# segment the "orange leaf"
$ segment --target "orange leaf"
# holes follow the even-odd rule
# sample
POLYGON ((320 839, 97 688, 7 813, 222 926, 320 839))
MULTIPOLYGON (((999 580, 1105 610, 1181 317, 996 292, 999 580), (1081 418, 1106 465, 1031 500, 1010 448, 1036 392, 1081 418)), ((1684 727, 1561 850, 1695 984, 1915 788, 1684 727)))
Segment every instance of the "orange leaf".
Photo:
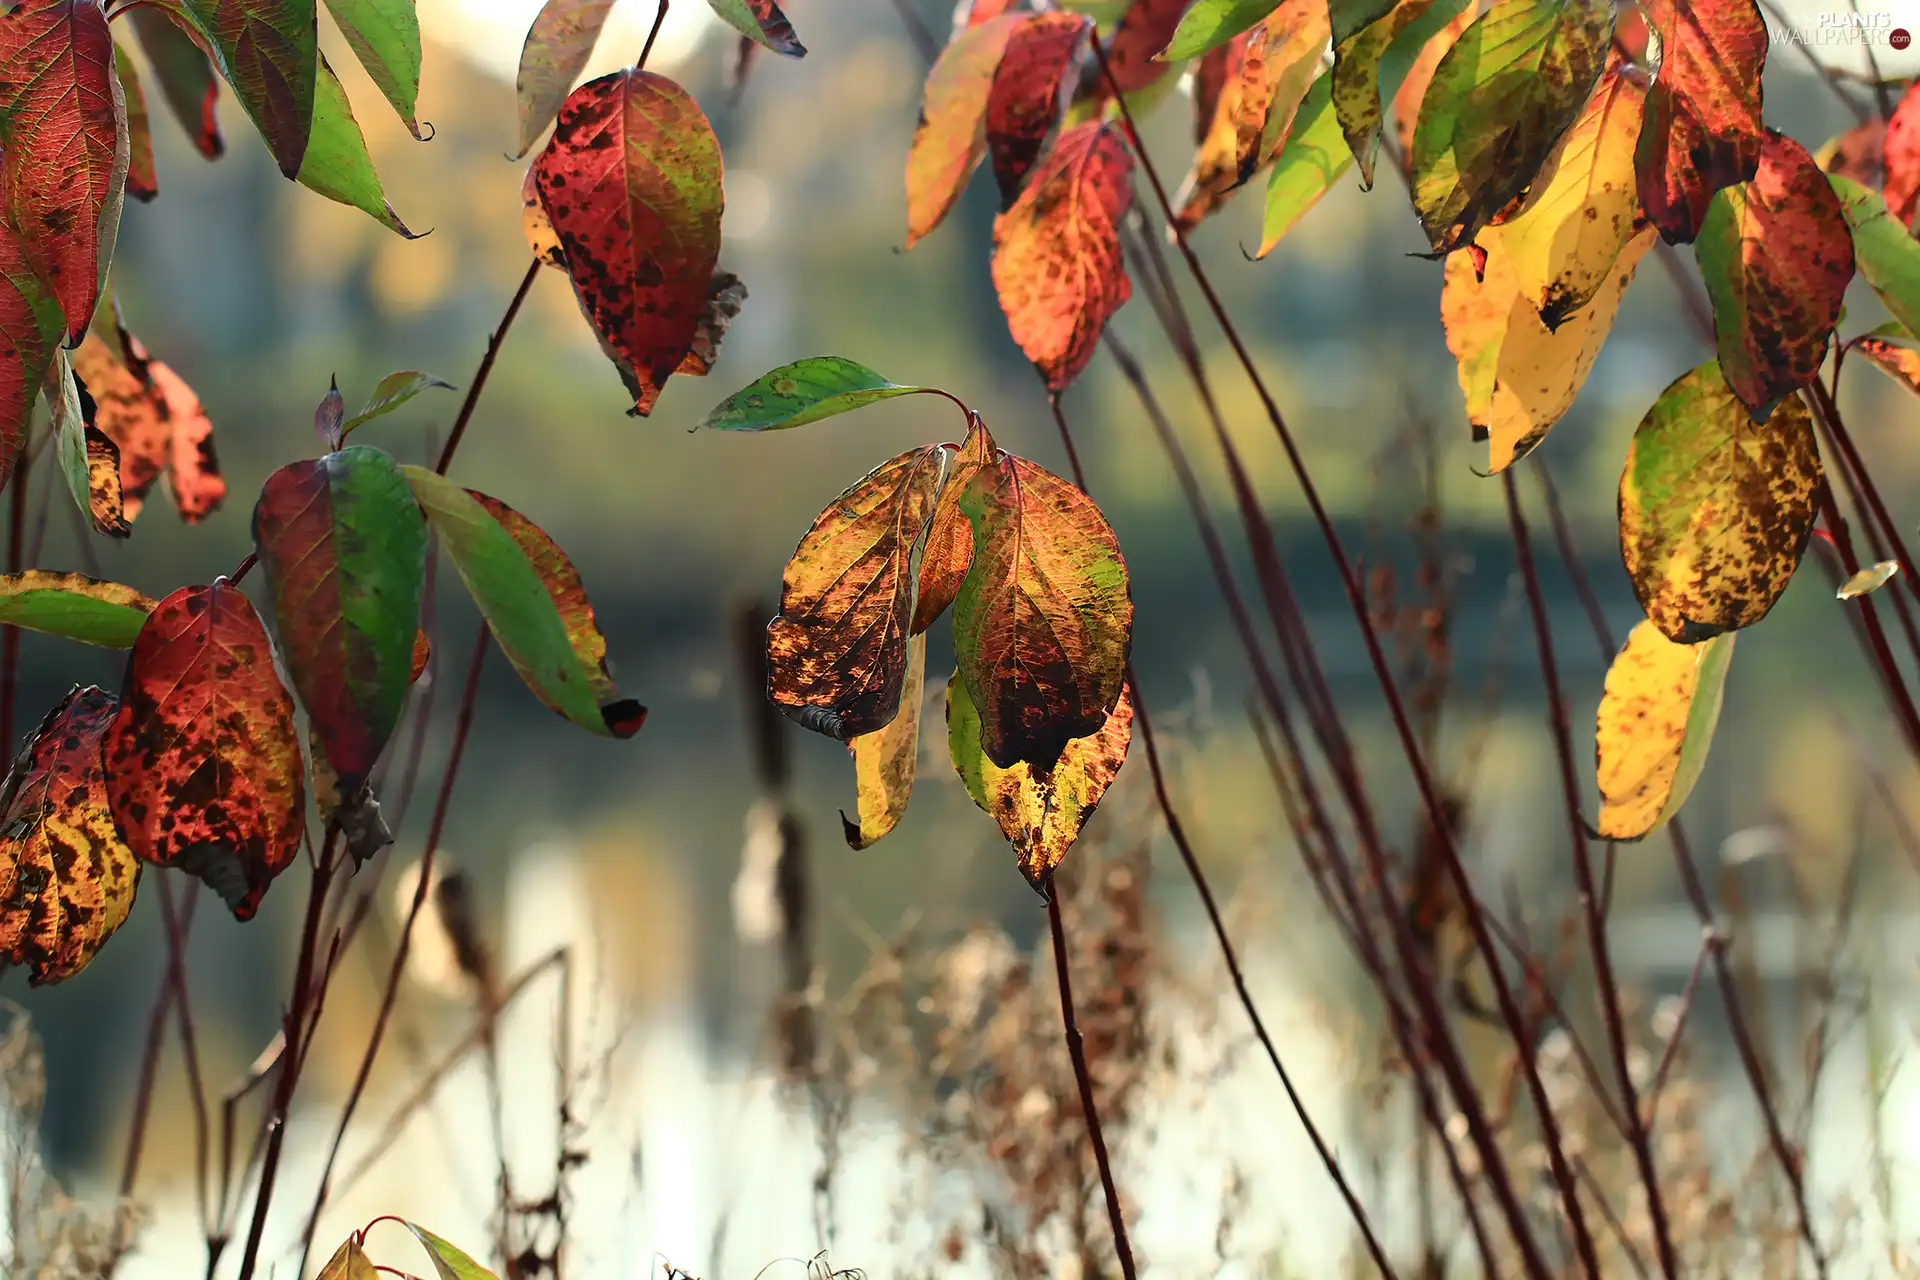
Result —
POLYGON ((973 551, 973 534, 958 502, 980 468, 988 463, 997 451, 983 420, 975 413, 967 437, 950 462, 948 477, 936 503, 920 565, 918 589, 911 627, 913 636, 925 632, 952 603, 967 573, 973 551))
POLYGON ((961 194, 986 152, 986 113, 996 73, 1013 35, 1024 23, 1020 15, 1004 14, 964 30, 943 50, 926 78, 921 110, 906 162, 907 229, 906 248, 911 248, 940 224, 961 194))

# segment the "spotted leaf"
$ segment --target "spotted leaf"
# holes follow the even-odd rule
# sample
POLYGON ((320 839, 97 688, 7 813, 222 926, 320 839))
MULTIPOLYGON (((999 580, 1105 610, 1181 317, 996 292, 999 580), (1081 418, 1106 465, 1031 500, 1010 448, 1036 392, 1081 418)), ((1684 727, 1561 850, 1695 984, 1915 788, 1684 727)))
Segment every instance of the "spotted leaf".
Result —
POLYGON ((1812 531, 1822 470, 1809 413, 1799 397, 1787 398, 1764 423, 1756 422, 1714 362, 1707 362, 1670 385, 1637 428, 1619 487, 1619 529, 1623 559, 1644 612, 1669 639, 1688 645, 1759 622, 1776 603, 1800 563, 1812 531))
POLYGON ((868 848, 892 831, 904 814, 915 779, 919 750, 919 736, 924 690, 926 635, 917 633, 909 640, 899 708, 893 719, 877 730, 853 738, 847 744, 856 769, 856 817, 851 819, 842 811, 843 832, 849 846, 857 850, 868 848))
POLYGON ((950 459, 947 478, 935 505, 920 566, 911 633, 917 635, 926 631, 952 604, 967 573, 973 554, 973 532, 958 503, 978 471, 992 460, 998 451, 981 417, 973 413, 966 439, 950 459))
POLYGON ((140 341, 119 324, 117 316, 110 328, 111 340, 91 331, 73 355, 73 368, 96 404, 95 424, 117 449, 123 512, 129 522, 137 518, 156 480, 165 473, 182 521, 195 524, 220 507, 227 491, 212 440, 212 425, 195 393, 167 364, 152 358, 140 341))
POLYGON ((129 537, 131 530, 124 515, 121 488, 119 451, 112 441, 86 417, 67 354, 62 348, 49 372, 46 393, 52 412, 56 456, 76 505, 97 532, 115 538, 129 537))
MULTIPOLYGON (((1151 87, 1171 70, 1171 65, 1157 56, 1170 44, 1190 0, 1133 0, 1126 7, 1106 44, 1107 62, 1122 94, 1132 96, 1151 87)), ((1093 101, 1102 103, 1112 90, 1103 75, 1093 86, 1093 101)))
POLYGON ((1725 634, 1698 644, 1676 644, 1649 620, 1636 625, 1609 668, 1597 717, 1597 778, 1602 804, 1596 831, 1605 839, 1630 841, 1644 838, 1677 814, 1700 776, 1720 712, 1725 680, 1737 634, 1725 634))
POLYGON ((119 831, 136 855, 146 862, 179 867, 211 885, 240 920, 250 919, 272 880, 294 860, 302 843, 303 775, 291 697, 278 679, 270 640, 252 606, 240 590, 221 578, 210 586, 183 587, 159 603, 132 648, 118 711, 103 744, 110 807, 119 831))
POLYGON ((551 123, 588 63, 613 5, 613 0, 546 0, 530 25, 521 53, 517 76, 519 138, 515 158, 527 153, 551 123))
POLYGON ((794 58, 804 57, 807 51, 796 35, 795 31, 775 0, 708 0, 709 5, 722 19, 748 39, 779 54, 794 58))
POLYGON ((907 230, 906 247, 910 249, 938 226, 958 199, 986 153, 986 115, 996 73, 1014 33, 1025 24, 1021 15, 1005 14, 962 31, 942 51, 926 78, 919 118, 909 150, 906 168, 907 230))
POLYGON ((1085 15, 1057 12, 1024 17, 1013 31, 991 81, 985 116, 985 137, 1004 209, 1013 205, 1058 118, 1063 77, 1092 25, 1085 15))
POLYGON ((299 176, 314 121, 316 90, 320 79, 317 28, 317 0, 148 0, 178 17, 192 29, 260 133, 285 177, 299 176))
POLYGON ((1351 155, 1360 168, 1363 189, 1372 189, 1377 151, 1384 114, 1381 89, 1382 63, 1391 45, 1427 11, 1433 0, 1329 0, 1334 60, 1329 82, 1331 104, 1351 155))
POLYGON ((1643 0, 1644 13, 1662 48, 1659 70, 1651 89, 1637 147, 1637 174, 1641 205, 1668 244, 1691 242, 1698 234, 1715 192, 1753 179, 1766 139, 1762 123, 1762 74, 1767 54, 1769 35, 1755 0, 1643 0))
POLYGON ((535 163, 535 184, 562 250, 578 299, 599 337, 632 374, 636 413, 649 415, 664 384, 692 350, 717 265, 722 205, 720 148, 705 115, 684 88, 655 73, 627 69, 582 85, 563 104, 553 136, 535 163))
POLYGON ((156 602, 129 587, 76 574, 29 569, 19 574, 0 575, 0 624, 19 627, 103 647, 122 649, 131 648, 156 602))
POLYGON ((1920 350, 1875 338, 1864 338, 1853 341, 1852 348, 1857 354, 1865 357, 1910 393, 1920 396, 1920 350))

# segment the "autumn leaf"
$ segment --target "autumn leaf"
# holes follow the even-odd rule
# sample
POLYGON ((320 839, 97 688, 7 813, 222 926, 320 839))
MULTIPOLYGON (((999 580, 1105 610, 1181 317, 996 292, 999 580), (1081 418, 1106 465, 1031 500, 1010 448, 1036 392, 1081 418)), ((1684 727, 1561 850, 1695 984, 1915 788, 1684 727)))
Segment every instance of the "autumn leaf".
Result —
POLYGON ((560 241, 575 291, 596 332, 631 372, 636 382, 635 409, 641 417, 651 413, 661 388, 691 350, 718 260, 722 204, 720 148, 706 117, 686 90, 661 75, 629 69, 590 82, 574 92, 561 108, 554 135, 535 163, 535 179, 544 208, 560 241))
POLYGON ((407 1220, 404 1225, 411 1231, 428 1254, 434 1266, 437 1280, 498 1280, 493 1273, 480 1266, 468 1255, 447 1241, 413 1222, 407 1220))
POLYGON ((1219 55, 1220 85, 1212 93, 1211 108, 1203 120, 1191 169, 1176 198, 1175 226, 1184 233, 1192 230, 1224 204, 1238 177, 1238 112, 1248 48, 1259 29, 1253 33, 1241 35, 1207 57, 1219 55))
POLYGON ((423 138, 416 114, 422 54, 415 0, 326 0, 327 7, 356 58, 416 139, 423 138))
POLYGON ((1160 61, 1175 62, 1203 56, 1221 47, 1262 20, 1275 9, 1279 0, 1198 0, 1182 17, 1169 43, 1156 57, 1160 61))
POLYGON ((432 375, 417 371, 407 370, 393 373, 382 379, 363 408, 340 424, 339 432, 343 436, 367 422, 394 411, 422 392, 431 389, 455 389, 452 384, 432 375))
POLYGON ((156 602, 129 587, 72 573, 31 570, 0 576, 0 623, 103 647, 121 649, 132 647, 156 602))
POLYGON ((57 300, 29 261, 19 235, 0 222, 0 487, 9 479, 26 439, 34 405, 45 375, 63 338, 65 322, 57 300))
POLYGON ((1826 176, 1799 144, 1770 130, 1754 179, 1717 192, 1699 232, 1696 254, 1714 310, 1720 365, 1729 384, 1755 413, 1763 416, 1774 402, 1807 384, 1817 374, 1855 269, 1853 239, 1840 201, 1826 176))
POLYGON ((1876 338, 1861 338, 1853 341, 1852 350, 1865 357, 1912 394, 1920 395, 1920 351, 1876 338))
POLYGON ((1642 230, 1610 264, 1610 274, 1586 305, 1561 319, 1558 329, 1548 330, 1538 308, 1539 291, 1520 280, 1519 264, 1527 259, 1524 246, 1553 237, 1554 227, 1535 228, 1530 215, 1480 233, 1488 254, 1479 277, 1468 254, 1451 254, 1445 265, 1441 312, 1449 348, 1454 354, 1474 439, 1489 444, 1488 473, 1500 472, 1532 451, 1573 404, 1600 351, 1637 265, 1655 239, 1651 229, 1642 230))
POLYGON ((969 28, 982 25, 1005 14, 1012 13, 1025 7, 1022 0, 959 0, 954 13, 954 30, 956 34, 969 28))
POLYGON ((1130 744, 1134 709, 1129 689, 1122 685, 1115 705, 1095 734, 1068 742, 1051 770, 1039 770, 1024 760, 1002 769, 989 758, 982 743, 982 721, 958 672, 949 680, 947 706, 949 749, 955 767, 973 801, 995 819, 1016 855, 1019 868, 1033 886, 1043 892, 1051 876, 1081 832, 1123 764, 1130 744))
POLYGON ((606 663, 606 645, 578 572, 563 551, 535 524, 499 500, 461 487, 424 468, 409 466, 402 469, 429 523, 503 651, 528 688, 550 709, 594 733, 625 739, 637 734, 648 712, 638 702, 619 697, 606 663))
POLYGON ((1220 98, 1230 79, 1237 71, 1232 65, 1231 52, 1237 48, 1243 49, 1246 42, 1242 36, 1212 50, 1194 64, 1191 74, 1190 96, 1192 105, 1193 141, 1196 147, 1203 146, 1215 122, 1220 98))
POLYGON ((1856 266, 1890 313, 1912 333, 1920 328, 1920 243, 1890 215, 1887 206, 1877 194, 1858 183, 1835 174, 1828 179, 1841 202, 1842 211, 1850 229, 1856 266))
POLYGON ((358 1237, 350 1234, 319 1274, 316 1280, 379 1280, 380 1273, 364 1252, 358 1237))
POLYGON ((1059 115, 1061 81, 1092 24, 1084 15, 1056 11, 1021 19, 1005 45, 1004 54, 992 77, 985 113, 985 137, 1004 211, 1015 202, 1059 115))
POLYGON ((218 120, 219 76, 202 47, 158 7, 143 5, 127 11, 124 20, 130 22, 159 84, 162 96, 200 155, 211 160, 224 154, 225 142, 218 120))
POLYGON ((911 450, 887 462, 840 495, 816 519, 784 570, 780 612, 768 627, 769 697, 804 727, 844 742, 875 732, 894 720, 902 697, 922 546, 951 459, 943 446, 911 450))
POLYGON ((1645 90, 1617 66, 1606 71, 1582 112, 1536 176, 1521 213, 1501 225, 1501 237, 1518 283, 1550 330, 1580 310, 1616 276, 1615 263, 1646 223, 1638 205, 1633 156, 1645 103, 1645 90))
POLYGON ((10 966, 28 966, 31 987, 58 983, 82 971, 126 919, 135 898, 141 864, 118 833, 109 806, 102 742, 118 711, 116 698, 96 687, 72 690, 29 737, 0 790, 0 959, 10 966))
POLYGON ((870 368, 840 356, 811 357, 773 370, 718 405, 696 428, 737 431, 762 431, 787 429, 816 422, 879 401, 909 394, 938 394, 930 388, 894 383, 870 368))
POLYGON ((1714 363, 1709 361, 1669 385, 1636 430, 1619 488, 1619 527, 1623 560, 1643 609, 1669 639, 1689 645, 1760 621, 1777 601, 1800 563, 1812 530, 1822 470, 1807 409, 1798 396, 1785 399, 1765 423, 1757 423, 1714 363))
MULTIPOLYGON (((1131 96, 1151 87, 1171 70, 1171 65, 1156 56, 1166 49, 1180 24, 1189 0, 1134 0, 1126 7, 1106 46, 1106 61, 1121 94, 1131 96)), ((1094 103, 1104 102, 1112 88, 1103 75, 1094 85, 1092 96, 1094 103)))
POLYGON ((272 880, 294 860, 302 844, 303 776, 291 697, 276 676, 272 647, 258 616, 242 592, 223 578, 212 585, 181 588, 158 604, 132 648, 117 715, 103 743, 110 810, 124 840, 143 861, 182 868, 215 888, 238 920, 250 919, 272 880))
POLYGON ((1877 190, 1882 187, 1886 179, 1885 143, 1887 135, 1887 122, 1876 117, 1835 136, 1814 153, 1816 163, 1829 174, 1841 176, 1877 190))
POLYGON ((148 0, 175 14, 199 34, 202 45, 260 133, 285 177, 298 178, 313 129, 319 72, 316 0, 148 0))
POLYGON ((1715 192, 1753 179, 1764 144, 1761 76, 1768 50, 1768 32, 1755 0, 1643 0, 1643 9, 1661 47, 1660 65, 1649 95, 1637 149, 1638 185, 1642 207, 1670 245, 1692 241, 1699 233, 1715 192))
POLYGON ((748 293, 744 282, 731 272, 716 267, 710 286, 708 298, 696 325, 694 340, 686 356, 674 372, 680 375, 701 377, 709 374, 716 360, 727 330, 743 309, 748 293))
POLYGON ((853 738, 847 744, 855 765, 856 785, 856 818, 851 819, 842 811, 843 835, 854 850, 866 849, 891 832, 905 812, 915 778, 919 749, 919 729, 923 702, 926 635, 914 634, 908 642, 906 665, 898 711, 892 720, 877 730, 853 738))
POLYGON ((1334 48, 1334 60, 1329 82, 1332 106, 1353 159, 1359 164, 1363 189, 1372 189, 1376 156, 1383 116, 1381 85, 1382 62, 1390 47, 1429 9, 1432 0, 1329 0, 1330 32, 1334 48))
POLYGON ((547 0, 532 21, 521 52, 517 76, 519 139, 514 159, 525 155, 553 121, 590 58, 615 0, 547 0))
POLYGON ((807 51, 775 0, 708 0, 710 7, 730 26, 747 38, 777 53, 794 58, 804 57, 807 51))
POLYGON ((1462 5, 1459 11, 1436 33, 1425 40, 1393 95, 1391 109, 1396 139, 1403 163, 1412 156, 1414 134, 1421 104, 1441 60, 1478 16, 1478 5, 1462 5))
POLYGON ((973 551, 973 532, 958 503, 979 470, 992 461, 998 451, 980 415, 971 413, 969 434, 950 460, 947 478, 936 502, 920 564, 917 595, 910 631, 913 636, 925 632, 953 602, 970 567, 973 551))
POLYGON ((1243 63, 1240 90, 1233 103, 1235 136, 1232 187, 1247 182, 1274 157, 1290 132, 1303 98, 1322 70, 1322 58, 1328 39, 1325 5, 1318 0, 1285 0, 1249 39, 1243 63))
POLYGON ((1117 129, 1102 122, 1089 122, 1064 131, 1020 199, 995 222, 992 277, 1014 339, 1054 393, 1066 389, 1088 362, 1109 318, 1132 294, 1118 238, 1118 224, 1132 202, 1132 154, 1117 129))
POLYGON ((49 372, 45 392, 50 406, 57 459, 77 507, 86 515, 95 531, 115 539, 129 537, 131 530, 124 514, 121 491, 119 451, 112 441, 89 421, 82 405, 67 354, 62 348, 49 372))
POLYGON ((1501 0, 1468 27, 1441 59, 1421 104, 1410 163, 1414 206, 1435 253, 1449 253, 1470 244, 1506 205, 1525 192, 1561 137, 1579 116, 1604 66, 1613 26, 1613 0, 1501 0))
POLYGON ((95 424, 118 449, 123 510, 128 522, 137 518, 154 483, 166 473, 178 513, 186 524, 196 523, 220 507, 227 492, 212 441, 212 426, 196 394, 169 366, 151 357, 140 341, 121 326, 116 316, 112 325, 113 343, 91 332, 73 354, 73 367, 97 405, 95 424))
POLYGON ((1901 566, 1898 560, 1883 560, 1859 570, 1849 576, 1836 592, 1836 599, 1845 601, 1860 597, 1877 590, 1898 574, 1901 566))
POLYGON ((1596 832, 1606 840, 1635 841, 1652 833, 1678 813, 1703 770, 1721 707, 1725 680, 1737 634, 1721 635, 1700 644, 1676 644, 1649 620, 1636 625, 1609 668, 1597 717, 1597 778, 1602 804, 1596 832))
POLYGON ((426 557, 426 524, 406 479, 390 456, 370 446, 352 445, 320 458, 289 464, 272 474, 262 487, 253 515, 253 536, 272 601, 272 611, 294 689, 347 795, 364 785, 398 722, 409 680, 410 664, 420 613, 426 557))
POLYGON ((982 750, 1003 770, 1023 760, 1043 772, 1052 768, 1070 741, 1098 732, 1119 698, 1130 647, 1133 610, 1126 570, 1115 536, 1097 506, 1081 491, 1029 461, 1001 452, 973 478, 959 501, 975 538, 972 562, 954 603, 953 634, 959 673, 982 720, 982 750))
POLYGON ((150 202, 158 193, 150 118, 144 92, 134 60, 124 45, 116 43, 114 49, 116 74, 120 82, 125 105, 129 152, 128 170, 125 181, 125 192, 144 202, 150 202))
POLYGON ((1913 227, 1916 211, 1920 211, 1920 81, 1916 81, 1904 94, 1886 122, 1883 149, 1885 202, 1894 219, 1906 230, 1913 227))
POLYGON ((938 226, 958 199, 986 152, 986 114, 996 73, 1014 33, 1025 24, 1021 15, 1007 14, 962 31, 944 48, 926 78, 919 118, 909 150, 906 168, 907 222, 906 248, 910 249, 938 226))
POLYGON ((408 239, 418 238, 400 219, 387 200, 344 89, 325 58, 321 54, 310 136, 296 180, 316 193, 369 214, 387 228, 408 239))
POLYGON ((1331 99, 1332 79, 1324 74, 1314 83, 1300 105, 1289 136, 1270 173, 1265 197, 1261 245, 1255 257, 1264 258, 1355 162, 1331 99))
POLYGON ((534 167, 528 166, 522 185, 523 231, 530 249, 535 257, 545 265, 565 271, 565 253, 540 200, 534 167))
POLYGON ((125 105, 113 66, 113 47, 106 17, 97 0, 27 0, 0 17, 0 120, 6 121, 0 159, 7 212, 42 280, 50 287, 64 315, 66 342, 77 342, 90 323, 116 237, 129 160, 125 105))

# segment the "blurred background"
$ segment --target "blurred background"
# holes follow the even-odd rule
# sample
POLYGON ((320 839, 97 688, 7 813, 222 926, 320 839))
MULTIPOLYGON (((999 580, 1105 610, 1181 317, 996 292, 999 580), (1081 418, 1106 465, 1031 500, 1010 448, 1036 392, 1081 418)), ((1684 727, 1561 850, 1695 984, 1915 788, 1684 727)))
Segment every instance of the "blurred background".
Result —
MULTIPOLYGON (((572 730, 490 661, 445 837, 445 857, 473 878, 479 916, 508 970, 570 940, 582 951, 574 1000, 603 1049, 620 1044, 622 1097, 595 1130, 580 1219, 599 1223, 578 1274, 645 1275, 652 1252, 715 1276, 714 1217, 741 1196, 733 1260, 813 1252, 805 1112, 753 1111, 775 959, 740 921, 742 853, 756 800, 734 613, 750 601, 770 616, 784 562, 818 510, 867 471, 910 445, 959 438, 965 426, 946 402, 916 396, 794 432, 741 438, 688 431, 713 404, 771 367, 812 354, 843 354, 901 381, 947 387, 983 412, 1001 445, 1066 472, 1038 379, 1009 339, 986 271, 996 194, 984 174, 934 237, 905 254, 903 168, 924 68, 891 0, 790 0, 807 59, 759 58, 741 92, 730 81, 737 41, 697 0, 674 3, 651 65, 685 82, 710 113, 726 154, 725 266, 750 290, 710 378, 672 380, 651 419, 637 420, 559 272, 544 272, 502 353, 453 473, 539 521, 575 558, 598 611, 621 687, 652 708, 643 733, 620 744, 572 730)), ((419 108, 432 140, 409 138, 323 16, 322 29, 396 211, 422 238, 412 242, 282 179, 230 96, 222 102, 230 153, 209 165, 153 102, 161 196, 126 211, 113 281, 129 327, 206 402, 231 495, 225 510, 193 529, 153 502, 126 544, 94 543, 102 573, 155 595, 229 571, 249 547, 250 494, 273 468, 314 451, 310 413, 335 375, 351 408, 390 370, 423 369, 464 387, 524 267, 512 76, 536 0, 419 0, 427 47, 419 108)), ((1467 842, 1476 872, 1549 920, 1573 903, 1556 772, 1497 482, 1480 479, 1437 309, 1441 273, 1394 178, 1364 194, 1350 175, 1262 262, 1257 184, 1201 229, 1196 241, 1350 541, 1375 564, 1409 565, 1427 427, 1458 595, 1452 642, 1458 680, 1438 763, 1473 795, 1467 842)), ((1102 354, 1065 399, 1095 493, 1119 534, 1138 607, 1134 655, 1202 860, 1248 906, 1239 929, 1315 1108, 1341 1133, 1358 1042, 1339 1033, 1362 986, 1304 884, 1244 711, 1251 684, 1169 467, 1131 391, 1102 354)), ((1826 579, 1807 571, 1767 622, 1741 638, 1714 753, 1686 815, 1702 853, 1738 836, 1723 874, 1756 913, 1760 981, 1796 982, 1794 925, 1769 932, 1769 906, 1828 902, 1857 848, 1878 1006, 1896 1048, 1910 1044, 1914 871, 1892 842, 1881 789, 1911 813, 1920 790, 1826 579)), ((1027 945, 1045 929, 1037 900, 945 761, 939 696, 952 656, 943 626, 931 635, 922 780, 902 826, 875 849, 851 852, 838 827, 854 789, 844 749, 795 730, 795 797, 814 871, 813 934, 829 994, 845 989, 903 923, 947 939, 983 919, 1027 945)), ((154 893, 145 887, 133 919, 82 977, 47 991, 5 978, 45 1040, 45 1157, 78 1197, 112 1193, 125 1151, 129 1101, 166 948, 154 893)), ((1639 617, 1613 534, 1616 485, 1632 427, 1666 384, 1707 357, 1670 278, 1649 255, 1580 399, 1542 448, 1616 637, 1639 617)), ((1415 803, 1329 561, 1258 403, 1210 322, 1199 333, 1233 433, 1279 534, 1372 784, 1410 834, 1415 803)), ((296 866, 246 926, 203 901, 189 956, 202 1067, 216 1097, 273 1036, 291 971, 308 872, 296 866)), ((462 1075, 393 1156, 324 1219, 322 1242, 381 1211, 419 1216, 447 1236, 475 1235, 490 1198, 477 1078, 462 1075)), ((1700 938, 1659 840, 1621 850, 1614 907, 1619 964, 1649 1002, 1684 986, 1700 938)), ((141 1185, 154 1214, 130 1274, 169 1276, 202 1264, 190 1186, 193 1118, 177 1053, 163 1067, 141 1185)), ((286 1201, 304 1206, 317 1153, 380 996, 375 967, 353 956, 335 985, 303 1088, 286 1201)), ((1901 523, 1920 516, 1920 408, 1861 364, 1848 378, 1842 407, 1901 523)), ((476 617, 444 591, 425 770, 394 851, 362 872, 398 885, 420 851, 476 617)), ((1231 497, 1189 384, 1139 301, 1118 318, 1230 527, 1231 497)), ((1795 48, 1776 44, 1767 72, 1767 121, 1815 148, 1853 123, 1795 48)), ((1541 545, 1579 749, 1587 750, 1605 666, 1565 574, 1541 545)), ((1265 1073, 1234 1070, 1214 1099, 1266 1133, 1226 1135, 1305 1183, 1297 1128, 1265 1073)), ((78 682, 118 685, 116 657, 28 635, 23 645, 23 724, 78 682)), ((508 1067, 509 1116, 549 1114, 551 1007, 532 1000, 508 1067)), ((459 400, 435 391, 365 432, 408 460, 431 459, 459 400)), ((1170 873, 1153 890, 1176 943, 1217 990, 1191 889, 1170 873)), ((1190 107, 1174 93, 1149 118, 1148 145, 1170 184, 1191 156, 1190 107)), ((406 990, 400 1021, 430 1044, 464 1024, 425 968, 406 990)), ((654 15, 646 0, 621 0, 589 74, 631 61, 654 15)), ((1151 820, 1138 750, 1088 838, 1151 820)), ((362 1119, 377 1126, 416 1071, 404 1039, 390 1044, 362 1119)), ((835 1257, 885 1276, 889 1237, 852 1209, 835 1257)), ((56 499, 43 567, 83 568, 72 525, 56 499)), ((1708 1008, 1689 1030, 1710 1079, 1732 1060, 1708 1008)), ((1211 1274, 1206 1244, 1189 1267, 1163 1215, 1165 1274, 1211 1274)), ((1843 333, 1883 318, 1860 285, 1843 333)), ((951 21, 942 4, 904 0, 937 33, 951 21)), ((1314 1187, 1282 1216, 1326 1211, 1314 1187)), ((1826 4, 1781 5, 1809 28, 1826 4)), ((297 1216, 284 1217, 269 1242, 298 1239, 297 1216)), ((1871 0, 1914 21, 1920 3, 1871 0)), ((1920 71, 1913 49, 1882 69, 1920 71)))

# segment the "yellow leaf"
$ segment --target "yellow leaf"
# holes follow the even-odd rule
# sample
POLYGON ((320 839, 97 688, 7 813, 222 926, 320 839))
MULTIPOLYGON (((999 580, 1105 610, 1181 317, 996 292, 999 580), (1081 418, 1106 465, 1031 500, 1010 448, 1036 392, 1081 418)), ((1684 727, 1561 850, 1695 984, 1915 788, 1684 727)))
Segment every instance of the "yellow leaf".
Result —
POLYGON ((1899 572, 1900 564, 1895 560, 1886 560, 1861 569, 1849 577, 1836 593, 1836 599, 1849 600, 1872 592, 1891 580, 1899 572))
POLYGON ((1609 840, 1639 840, 1665 823, 1679 810, 1701 774, 1721 707, 1725 678, 1736 634, 1729 632, 1697 645, 1680 645, 1667 638, 1650 620, 1638 623, 1609 669, 1597 718, 1597 777, 1602 803, 1597 832, 1609 840))
POLYGON ((926 638, 924 632, 910 638, 899 711, 889 724, 871 733, 860 735, 847 743, 855 764, 857 793, 855 822, 842 814, 844 833, 850 846, 857 850, 868 848, 890 832, 904 813, 914 783, 919 746, 919 726, 923 697, 926 638))

